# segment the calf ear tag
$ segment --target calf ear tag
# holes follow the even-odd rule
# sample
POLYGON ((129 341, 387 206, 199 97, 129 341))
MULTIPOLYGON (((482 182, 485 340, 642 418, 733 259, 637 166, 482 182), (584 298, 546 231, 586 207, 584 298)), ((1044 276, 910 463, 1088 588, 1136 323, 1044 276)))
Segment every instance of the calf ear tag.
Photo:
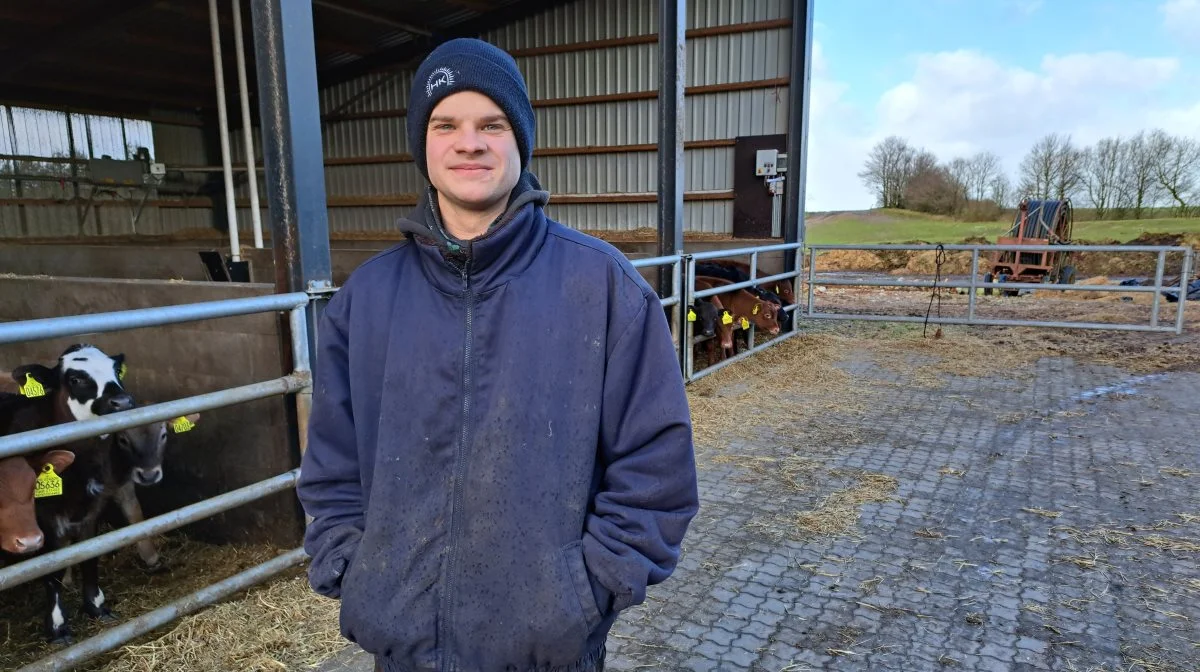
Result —
POLYGON ((687 316, 689 322, 694 322, 697 320, 697 316, 694 310, 689 309, 687 316))
POLYGON ((728 325, 733 324, 733 318, 732 314, 728 312, 724 312, 722 315, 722 325, 728 325))
POLYGON ((118 377, 119 381, 123 381, 126 375, 127 371, 127 365, 123 362, 120 367, 118 373, 118 377))
POLYGON ((741 329, 745 330, 749 329, 750 325, 750 321, 743 316, 740 320, 741 329))
POLYGON ((21 394, 27 397, 32 398, 44 396, 45 392, 44 387, 30 374, 26 374, 26 384, 19 386, 21 394))
POLYGON ((752 309, 752 315, 757 315, 759 312, 760 308, 760 304, 755 304, 752 309))
POLYGON ((54 472, 54 467, 50 464, 45 464, 35 482, 34 495, 35 498, 41 498, 61 495, 63 491, 62 478, 54 472))
POLYGON ((171 428, 176 433, 181 433, 189 431, 194 428, 194 424, 185 416, 182 416, 172 421, 171 428))

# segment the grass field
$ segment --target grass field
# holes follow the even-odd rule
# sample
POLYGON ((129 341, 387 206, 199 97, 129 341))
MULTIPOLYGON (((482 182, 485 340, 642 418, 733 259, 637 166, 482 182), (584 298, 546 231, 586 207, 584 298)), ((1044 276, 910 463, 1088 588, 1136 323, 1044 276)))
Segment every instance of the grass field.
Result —
MULTIPOLYGON (((867 244, 900 243, 918 240, 933 243, 955 243, 971 237, 983 237, 991 241, 1006 232, 1010 225, 1009 221, 969 223, 906 211, 890 209, 839 213, 815 213, 806 215, 808 242, 819 244, 867 244)), ((1074 239, 1080 241, 1117 240, 1121 242, 1130 241, 1145 233, 1200 234, 1200 218, 1156 218, 1152 219, 1113 221, 1074 221, 1074 239)))

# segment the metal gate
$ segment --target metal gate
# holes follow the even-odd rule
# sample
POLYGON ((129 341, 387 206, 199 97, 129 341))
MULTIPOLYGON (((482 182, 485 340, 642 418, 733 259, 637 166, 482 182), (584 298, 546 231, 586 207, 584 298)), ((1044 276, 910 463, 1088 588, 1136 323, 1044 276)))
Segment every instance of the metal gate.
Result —
POLYGON ((808 318, 823 319, 1001 326, 1015 326, 1182 333, 1189 280, 1192 274, 1193 249, 1185 246, 1069 245, 934 245, 924 244, 860 245, 808 244, 810 250, 807 283, 807 304, 803 315, 808 318), (1158 255, 1153 285, 1089 285, 1042 283, 981 282, 978 277, 981 253, 1004 250, 1138 254, 1152 253, 1158 255), (1057 291, 1086 291, 1154 294, 1149 324, 1116 324, 1099 322, 979 318, 977 314, 977 289, 1057 291), (874 278, 851 279, 820 276, 816 270, 819 253, 832 250, 884 251, 891 250, 930 251, 967 251, 972 253, 970 273, 966 280, 913 280, 874 278), (817 285, 888 287, 942 289, 965 289, 968 293, 968 311, 966 317, 913 316, 820 312, 815 307, 817 285), (1164 291, 1178 291, 1174 324, 1161 325, 1161 300, 1164 291), (1164 285, 1166 257, 1170 252, 1183 255, 1178 284, 1164 285))
MULTIPOLYGON (((195 413, 274 396, 294 396, 301 427, 305 427, 311 399, 311 373, 306 310, 311 300, 305 292, 247 298, 0 324, 0 344, 124 330, 276 311, 288 311, 294 371, 278 378, 98 417, 0 437, 0 458, 21 455, 62 444, 195 413)), ((299 468, 90 539, 83 542, 0 569, 0 592, 145 539, 295 487, 299 468)), ((24 667, 19 672, 64 670, 115 648, 172 621, 301 564, 307 558, 302 548, 297 548, 121 624, 24 667)))

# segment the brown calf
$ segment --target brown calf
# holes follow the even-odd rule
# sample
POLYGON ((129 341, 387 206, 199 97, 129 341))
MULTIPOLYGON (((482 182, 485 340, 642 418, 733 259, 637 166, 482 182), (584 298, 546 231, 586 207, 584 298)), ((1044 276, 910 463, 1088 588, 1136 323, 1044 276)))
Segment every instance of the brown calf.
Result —
POLYGON ((75 457, 72 452, 63 450, 51 450, 37 456, 17 456, 0 459, 0 551, 15 555, 24 555, 39 551, 44 544, 45 536, 36 521, 34 499, 36 482, 40 473, 48 466, 52 468, 54 474, 59 475, 71 465, 75 457))
MULTIPOLYGON (((734 315, 735 319, 745 317, 757 327, 766 331, 772 335, 780 333, 780 326, 778 320, 779 305, 769 301, 763 301, 744 289, 719 293, 711 298, 722 300, 722 305, 729 309, 734 315)), ((705 289, 735 284, 727 279, 696 276, 696 287, 705 289)))

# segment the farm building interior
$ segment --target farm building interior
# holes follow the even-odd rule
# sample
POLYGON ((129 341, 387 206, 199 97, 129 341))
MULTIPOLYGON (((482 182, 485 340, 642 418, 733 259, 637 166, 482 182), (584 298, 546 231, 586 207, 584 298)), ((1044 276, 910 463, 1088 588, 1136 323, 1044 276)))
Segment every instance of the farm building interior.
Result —
MULTIPOLYGON (((660 227, 664 164, 658 149, 664 127, 681 137, 682 206, 670 235, 692 252, 798 240, 803 231, 802 190, 803 133, 788 135, 804 117, 788 103, 804 95, 805 78, 789 74, 806 41, 793 39, 792 16, 803 0, 648 2, 640 0, 312 0, 311 62, 283 71, 304 59, 304 40, 280 62, 258 62, 268 48, 263 6, 296 11, 297 0, 103 0, 87 3, 51 0, 0 6, 0 305, 0 323, 305 291, 309 249, 272 245, 297 220, 306 233, 329 231, 329 289, 340 285, 358 264, 400 239, 392 223, 414 205, 424 186, 405 141, 405 107, 413 70, 433 46, 453 36, 479 36, 511 52, 527 80, 539 130, 531 168, 551 193, 548 216, 606 239, 634 259, 676 252, 660 227), (674 5, 685 29, 681 92, 687 101, 676 120, 659 118, 662 72, 660 11, 674 5), (286 106, 312 102, 323 171, 301 145, 313 139, 286 124, 304 114, 286 106), (283 110, 281 123, 260 124, 266 74, 292 85, 270 109, 283 110), (263 155, 291 151, 284 182, 298 193, 279 194, 263 155), (316 197, 321 207, 280 214, 277 208, 316 197), (302 141, 285 150, 275 140, 281 127, 302 141), (789 149, 798 185, 785 187, 789 149), (779 168, 762 175, 763 156, 779 168)), ((291 369, 286 317, 265 313, 88 335, 0 343, 0 391, 12 391, 7 372, 23 362, 53 362, 68 345, 84 340, 128 359, 128 386, 149 404, 255 383, 291 369)), ((148 518, 275 476, 297 465, 299 447, 294 411, 281 398, 265 398, 206 412, 193 432, 171 436, 163 487, 138 492, 148 518)), ((268 542, 287 548, 299 543, 305 520, 289 490, 191 524, 183 531, 206 542, 268 542)), ((759 268, 773 273, 789 265, 784 252, 760 254, 759 268)))

